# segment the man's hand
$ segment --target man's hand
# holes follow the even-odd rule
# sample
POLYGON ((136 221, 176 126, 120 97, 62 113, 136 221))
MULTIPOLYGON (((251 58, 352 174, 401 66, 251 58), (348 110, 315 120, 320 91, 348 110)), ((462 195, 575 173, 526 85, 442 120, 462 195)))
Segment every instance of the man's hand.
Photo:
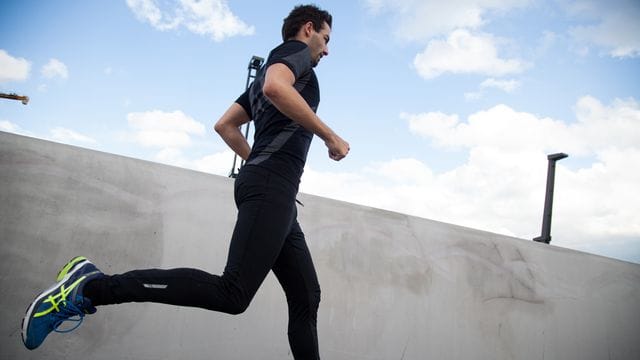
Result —
POLYGON ((339 161, 346 157, 349 152, 350 148, 349 144, 337 135, 333 135, 330 139, 324 142, 328 149, 328 153, 330 158, 336 161, 339 161))

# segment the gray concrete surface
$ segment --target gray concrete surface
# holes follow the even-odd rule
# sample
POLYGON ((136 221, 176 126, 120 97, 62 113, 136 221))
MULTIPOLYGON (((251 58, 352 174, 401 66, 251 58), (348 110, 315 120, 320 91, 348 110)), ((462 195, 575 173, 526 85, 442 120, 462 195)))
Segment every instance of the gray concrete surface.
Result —
MULTIPOLYGON (((595 359, 640 359, 640 266, 575 251, 322 198, 301 194, 300 220, 313 253, 323 292, 319 316, 320 347, 323 359, 490 359, 595 359)), ((20 323, 26 307, 36 294, 52 283, 59 267, 76 254, 88 256, 104 271, 112 274, 136 268, 190 266, 220 274, 223 267, 235 216, 230 179, 0 132, 0 226, 2 246, 0 252, 0 359, 291 359, 286 336, 287 313, 284 295, 270 274, 248 311, 238 316, 156 304, 127 304, 103 307, 72 334, 51 334, 41 348, 27 351, 20 341, 20 323)))

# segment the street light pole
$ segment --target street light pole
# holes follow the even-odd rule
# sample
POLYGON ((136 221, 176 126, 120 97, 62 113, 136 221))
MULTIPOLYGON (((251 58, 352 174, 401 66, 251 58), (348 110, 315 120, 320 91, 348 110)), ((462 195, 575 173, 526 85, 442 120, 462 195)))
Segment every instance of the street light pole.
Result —
POLYGON ((548 169, 546 191, 544 210, 541 236, 533 239, 535 241, 549 244, 551 240, 551 227, 552 213, 554 189, 555 175, 556 162, 569 156, 563 153, 557 153, 555 154, 548 155, 548 169))

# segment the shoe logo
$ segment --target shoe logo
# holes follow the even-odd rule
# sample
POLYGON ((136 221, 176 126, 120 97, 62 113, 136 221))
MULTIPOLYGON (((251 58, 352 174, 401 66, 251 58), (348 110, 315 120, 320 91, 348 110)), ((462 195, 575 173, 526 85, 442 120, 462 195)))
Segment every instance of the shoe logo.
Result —
POLYGON ((66 307, 68 303, 73 303, 68 301, 67 297, 78 284, 84 280, 87 276, 84 276, 78 279, 67 288, 63 284, 60 288, 60 292, 54 295, 49 295, 46 300, 43 301, 43 303, 50 303, 52 306, 42 311, 35 314, 34 315, 35 318, 44 316, 52 312, 60 312, 61 310, 59 305, 66 307))

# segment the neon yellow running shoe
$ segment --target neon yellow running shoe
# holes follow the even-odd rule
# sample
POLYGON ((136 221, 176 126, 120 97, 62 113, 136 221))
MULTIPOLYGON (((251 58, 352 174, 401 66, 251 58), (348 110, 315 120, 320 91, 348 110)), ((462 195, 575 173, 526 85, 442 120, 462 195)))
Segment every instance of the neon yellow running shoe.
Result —
POLYGON ((92 314, 97 311, 89 299, 82 296, 82 290, 86 282, 105 275, 86 258, 68 267, 64 266, 58 276, 64 271, 62 278, 55 284, 47 290, 38 295, 28 308, 22 324, 22 341, 28 349, 32 350, 40 346, 50 332, 54 331, 65 333, 75 330, 81 324, 85 314, 92 314), (67 321, 78 322, 74 327, 68 330, 59 330, 60 325, 67 321))

